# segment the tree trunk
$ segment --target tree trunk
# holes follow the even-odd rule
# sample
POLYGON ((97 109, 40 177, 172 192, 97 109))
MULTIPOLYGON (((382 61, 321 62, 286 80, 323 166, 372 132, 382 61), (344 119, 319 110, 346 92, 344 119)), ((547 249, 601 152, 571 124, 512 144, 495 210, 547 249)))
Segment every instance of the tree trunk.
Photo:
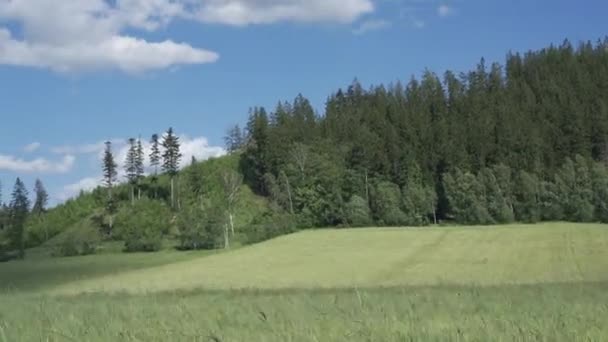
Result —
POLYGON ((141 200, 141 188, 138 187, 138 200, 141 200))
POLYGON ((225 249, 229 249, 230 248, 229 243, 228 230, 228 226, 229 225, 225 224, 224 235, 224 247, 225 249))
POLYGON ((370 202, 369 198, 369 194, 368 177, 368 173, 366 168, 365 173, 365 184, 366 200, 369 207, 370 202))
POLYGON ((290 186, 289 180, 285 174, 283 174, 286 182, 287 187, 288 197, 290 208, 290 212, 292 216, 294 215, 294 211, 292 198, 290 186))
POLYGON ((171 180, 171 184, 170 182, 171 190, 171 206, 174 210, 175 208, 174 191, 174 178, 172 175, 171 180))
POLYGON ((231 236, 234 237, 235 233, 234 227, 233 216, 232 212, 230 210, 229 215, 229 219, 231 230, 231 236))
POLYGON ((433 210, 433 212, 434 224, 437 225, 437 217, 436 210, 433 210))
POLYGON ((180 178, 176 179, 176 195, 177 209, 180 210, 181 210, 181 202, 180 193, 179 188, 180 190, 179 183, 179 179, 180 178))
POLYGON ((134 205, 135 200, 134 187, 135 186, 131 185, 131 205, 134 205))

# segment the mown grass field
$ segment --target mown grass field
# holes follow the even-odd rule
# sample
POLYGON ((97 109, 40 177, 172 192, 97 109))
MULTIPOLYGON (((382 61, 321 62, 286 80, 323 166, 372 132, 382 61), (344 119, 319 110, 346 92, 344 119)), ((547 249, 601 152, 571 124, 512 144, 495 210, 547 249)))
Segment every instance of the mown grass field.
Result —
POLYGON ((29 260, 0 265, 0 341, 168 341, 354 341, 465 340, 602 341, 608 337, 608 226, 555 223, 532 226, 520 225, 496 227, 457 227, 414 229, 379 229, 307 231, 229 252, 215 253, 181 253, 168 251, 156 254, 102 255, 74 258, 29 260))

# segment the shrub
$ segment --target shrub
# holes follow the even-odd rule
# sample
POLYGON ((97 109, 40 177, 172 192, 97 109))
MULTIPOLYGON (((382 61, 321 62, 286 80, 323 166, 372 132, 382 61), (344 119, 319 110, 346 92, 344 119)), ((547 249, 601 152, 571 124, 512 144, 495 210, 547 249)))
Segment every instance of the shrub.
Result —
POLYGON ((346 203, 345 208, 346 219, 348 224, 353 227, 361 227, 368 226, 372 224, 371 213, 367 201, 363 198, 357 195, 353 195, 350 200, 346 203))
POLYGON ((292 215, 282 212, 268 210, 254 219, 250 227, 246 230, 247 243, 256 243, 264 241, 283 235, 289 234, 296 231, 296 224, 295 219, 292 215))
POLYGON ((180 243, 179 250, 215 249, 223 246, 224 236, 224 229, 225 219, 221 211, 216 208, 212 208, 202 209, 196 206, 192 206, 183 209, 177 217, 177 226, 180 243))
POLYGON ((68 231, 63 234, 54 246, 53 256, 58 256, 63 257, 85 255, 94 254, 101 241, 101 236, 99 231, 91 225, 88 220, 73 227, 68 231))
POLYGON ((390 182, 381 182, 372 188, 371 197, 372 197, 373 211, 380 225, 396 226, 405 225, 408 223, 408 219, 404 212, 401 209, 402 198, 401 197, 401 191, 397 185, 390 182))
POLYGON ((146 199, 141 199, 136 201, 134 205, 123 208, 120 210, 116 218, 116 228, 119 235, 125 242, 125 251, 130 252, 151 252, 160 250, 162 247, 163 236, 168 233, 170 227, 171 211, 163 202, 146 199))

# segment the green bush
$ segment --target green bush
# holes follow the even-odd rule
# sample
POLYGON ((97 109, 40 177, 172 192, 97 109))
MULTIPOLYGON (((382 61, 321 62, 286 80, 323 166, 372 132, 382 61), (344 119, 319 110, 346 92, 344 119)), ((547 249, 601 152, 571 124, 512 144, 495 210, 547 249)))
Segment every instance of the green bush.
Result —
POLYGON ((401 209, 402 200, 401 195, 401 191, 398 185, 390 182, 383 181, 372 188, 371 196, 372 200, 372 209, 379 225, 397 226, 406 225, 408 224, 408 219, 404 212, 401 209))
POLYGON ((246 231, 247 243, 256 243, 264 241, 283 235, 289 234, 296 231, 296 224, 295 219, 292 215, 282 212, 273 211, 269 210, 255 218, 251 225, 246 231))
POLYGON ((58 238, 60 239, 54 244, 53 256, 64 257, 85 255, 94 254, 97 250, 98 247, 101 242, 101 235, 98 229, 91 225, 88 220, 73 227, 58 238))
POLYGON ((354 227, 363 227, 372 225, 371 213, 367 201, 363 198, 354 194, 345 206, 345 213, 347 222, 349 226, 354 227))
POLYGON ((221 211, 216 208, 209 208, 203 209, 197 206, 190 206, 182 210, 177 217, 177 226, 180 244, 179 249, 184 250, 217 249, 223 246, 224 236, 224 229, 225 219, 221 211))
POLYGON ((135 204, 123 208, 117 213, 115 226, 118 234, 125 242, 125 252, 151 252, 160 250, 162 247, 163 236, 169 232, 171 217, 172 215, 170 209, 162 202, 144 198, 136 201, 135 204))

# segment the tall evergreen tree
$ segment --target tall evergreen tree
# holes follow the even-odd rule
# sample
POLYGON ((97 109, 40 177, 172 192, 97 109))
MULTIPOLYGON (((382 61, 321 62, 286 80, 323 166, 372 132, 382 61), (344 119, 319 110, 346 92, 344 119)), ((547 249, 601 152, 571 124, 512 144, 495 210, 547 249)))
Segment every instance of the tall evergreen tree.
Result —
POLYGON ((158 180, 158 169, 160 164, 161 156, 160 148, 159 143, 159 138, 158 134, 153 134, 150 141, 150 148, 149 159, 150 167, 152 170, 151 180, 154 187, 154 197, 157 197, 157 188, 156 188, 158 180))
POLYGON ((245 143, 245 135, 243 131, 238 124, 229 129, 224 139, 226 149, 228 153, 232 153, 236 152, 240 150, 244 147, 245 143))
POLYGON ((180 152, 180 146, 179 137, 175 135, 173 129, 170 127, 163 137, 162 145, 163 149, 162 157, 163 161, 162 166, 163 171, 169 175, 171 179, 171 204, 172 208, 176 209, 175 182, 175 178, 178 174, 180 161, 182 156, 180 152))
POLYGON ((49 199, 48 193, 45 188, 41 180, 36 178, 34 189, 35 199, 34 204, 32 209, 32 213, 39 216, 45 212, 46 212, 46 207, 48 203, 48 197, 49 199))
POLYGON ((113 188, 117 181, 117 165, 114 159, 112 151, 112 145, 110 141, 106 141, 105 146, 102 170, 103 168, 103 183, 107 190, 108 195, 106 205, 106 211, 109 217, 109 234, 111 234, 113 227, 113 216, 116 210, 116 206, 114 202, 113 193, 113 188))
POLYGON ((28 192, 23 182, 18 178, 17 178, 12 195, 11 201, 9 207, 9 216, 10 227, 9 238, 13 248, 18 249, 20 258, 23 259, 25 255, 25 235, 24 237, 25 224, 29 210, 30 202, 28 198, 28 192))
POLYGON ((141 183, 144 177, 145 173, 145 158, 143 146, 140 137, 137 141, 136 156, 135 162, 136 176, 136 181, 138 193, 138 199, 141 199, 141 183))
POLYGON ((125 172, 125 176, 127 179, 130 186, 130 195, 131 203, 133 206, 135 199, 135 188, 137 184, 138 178, 138 157, 136 141, 134 138, 130 138, 128 141, 129 148, 126 155, 124 165, 125 172))

